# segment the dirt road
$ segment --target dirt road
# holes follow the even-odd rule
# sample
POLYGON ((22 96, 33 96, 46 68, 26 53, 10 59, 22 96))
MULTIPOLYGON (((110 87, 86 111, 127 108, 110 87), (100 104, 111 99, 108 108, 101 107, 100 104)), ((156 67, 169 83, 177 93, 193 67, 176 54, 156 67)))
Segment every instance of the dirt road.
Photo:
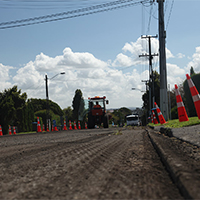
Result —
POLYGON ((144 129, 140 128, 136 128, 133 130, 124 129, 119 132, 115 129, 100 129, 58 132, 26 135, 0 137, 0 199, 183 199, 178 190, 171 180, 153 147, 144 129))

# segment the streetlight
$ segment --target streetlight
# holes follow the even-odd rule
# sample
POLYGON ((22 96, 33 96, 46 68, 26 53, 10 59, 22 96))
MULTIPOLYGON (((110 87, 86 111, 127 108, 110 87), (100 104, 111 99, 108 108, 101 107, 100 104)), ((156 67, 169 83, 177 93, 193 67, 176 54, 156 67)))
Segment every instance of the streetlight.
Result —
MULTIPOLYGON (((49 77, 48 79, 47 75, 45 75, 46 90, 46 119, 47 121, 46 122, 48 125, 49 130, 51 130, 51 126, 49 116, 49 102, 48 87, 48 81, 49 77)), ((50 78, 50 80, 51 80, 56 77, 56 76, 65 74, 65 72, 60 72, 62 73, 59 73, 50 78)))
POLYGON ((131 90, 138 90, 142 92, 146 92, 144 91, 143 91, 137 88, 131 88, 131 90))

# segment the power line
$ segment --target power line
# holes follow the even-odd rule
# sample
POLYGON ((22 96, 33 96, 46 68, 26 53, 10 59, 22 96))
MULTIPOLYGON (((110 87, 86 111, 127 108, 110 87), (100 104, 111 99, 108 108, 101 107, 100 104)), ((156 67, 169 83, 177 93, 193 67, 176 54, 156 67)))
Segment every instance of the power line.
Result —
POLYGON ((169 23, 172 12, 174 3, 174 0, 172 0, 172 2, 169 15, 166 27, 166 31, 167 30, 169 23))
POLYGON ((150 1, 148 0, 142 0, 134 2, 134 0, 118 0, 116 1, 102 4, 74 10, 71 11, 54 14, 37 17, 18 20, 13 21, 5 22, 0 23, 0 29, 5 29, 19 27, 32 25, 50 22, 63 20, 73 18, 89 15, 97 13, 104 12, 127 7, 143 3, 147 3, 150 1))

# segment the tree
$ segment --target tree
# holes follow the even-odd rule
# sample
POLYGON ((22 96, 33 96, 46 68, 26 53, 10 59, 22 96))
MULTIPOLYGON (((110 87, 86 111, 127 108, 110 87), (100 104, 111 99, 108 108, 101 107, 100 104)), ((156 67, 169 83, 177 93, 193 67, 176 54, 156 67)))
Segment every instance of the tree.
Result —
POLYGON ((0 125, 1 123, 3 129, 3 133, 6 134, 8 133, 8 127, 9 125, 13 125, 18 127, 18 130, 22 130, 23 131, 30 128, 31 126, 30 122, 32 117, 32 113, 28 111, 30 109, 30 105, 26 102, 27 98, 27 93, 22 93, 21 95, 21 90, 18 90, 17 86, 12 86, 14 87, 6 90, 5 88, 4 92, 0 93, 0 125))
POLYGON ((73 120, 73 112, 71 106, 67 106, 69 107, 63 109, 64 115, 67 119, 65 120, 73 120))
POLYGON ((75 92, 75 95, 72 102, 73 112, 73 114, 74 120, 78 121, 79 111, 80 110, 84 109, 84 104, 81 104, 82 100, 84 101, 82 95, 82 91, 79 89, 78 88, 75 92), (80 105, 83 107, 82 109, 80 106, 80 105))
MULTIPOLYGON (((155 101, 158 105, 159 107, 160 101, 160 74, 159 76, 158 72, 155 71, 153 72, 154 76, 154 87, 155 101)), ((143 108, 148 111, 149 111, 149 90, 148 90, 143 94, 142 98, 143 102, 143 108)), ((151 100, 153 97, 153 90, 151 93, 151 100)), ((147 84, 148 86, 150 85, 148 84, 147 84)), ((151 102, 153 102, 152 99, 151 102)))
MULTIPOLYGON (((34 111, 35 112, 42 110, 45 110, 46 108, 46 99, 36 99, 33 98, 29 99, 32 104, 34 111)), ((58 104, 50 100, 49 101, 49 106, 50 110, 51 110, 56 114, 60 116, 64 116, 62 115, 64 114, 62 110, 58 104)))
POLYGON ((190 76, 194 75, 195 73, 193 67, 191 65, 190 72, 190 76))

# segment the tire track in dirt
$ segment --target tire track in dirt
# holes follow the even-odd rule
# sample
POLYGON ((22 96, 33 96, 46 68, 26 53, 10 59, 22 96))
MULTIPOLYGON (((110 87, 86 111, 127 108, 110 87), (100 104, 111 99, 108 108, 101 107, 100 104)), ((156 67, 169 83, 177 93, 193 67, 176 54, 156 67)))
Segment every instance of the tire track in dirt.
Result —
MULTIPOLYGON (((182 198, 166 172, 159 158, 151 144, 147 135, 142 129, 134 130, 122 130, 122 135, 112 135, 113 130, 104 131, 98 130, 96 134, 88 134, 84 139, 84 135, 73 137, 69 135, 51 144, 45 141, 45 144, 38 145, 35 150, 32 146, 23 154, 17 157, 10 160, 4 160, 5 162, 1 163, 0 180, 1 178, 0 198, 15 199, 135 199, 173 199, 182 198)), ((52 137, 49 141, 53 141, 52 137)))

